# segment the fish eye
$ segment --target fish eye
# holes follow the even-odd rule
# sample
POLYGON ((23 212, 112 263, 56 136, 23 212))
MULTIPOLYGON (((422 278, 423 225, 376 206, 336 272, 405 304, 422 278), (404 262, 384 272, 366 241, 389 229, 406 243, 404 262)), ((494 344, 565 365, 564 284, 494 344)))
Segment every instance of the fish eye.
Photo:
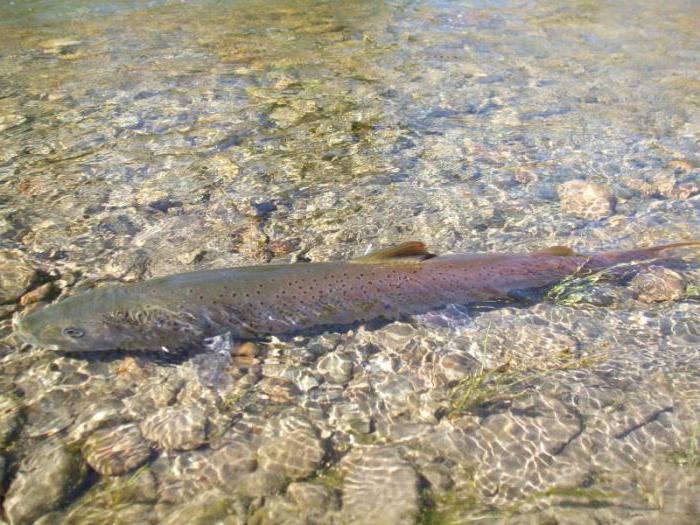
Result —
POLYGON ((85 332, 81 329, 73 327, 67 327, 63 329, 62 334, 72 338, 76 338, 76 339, 84 336, 85 332))

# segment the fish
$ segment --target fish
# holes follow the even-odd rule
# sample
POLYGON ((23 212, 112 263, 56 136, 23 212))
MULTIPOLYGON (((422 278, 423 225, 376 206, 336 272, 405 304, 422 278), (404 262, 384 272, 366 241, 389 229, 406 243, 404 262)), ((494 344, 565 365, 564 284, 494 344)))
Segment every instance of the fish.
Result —
POLYGON ((260 265, 189 272, 133 283, 98 288, 66 298, 16 319, 15 330, 21 339, 35 346, 70 352, 120 350, 177 351, 199 344, 208 338, 227 333, 237 340, 252 339, 271 334, 297 333, 313 328, 360 323, 378 319, 395 320, 408 315, 423 313, 452 304, 465 304, 516 297, 519 290, 550 286, 568 276, 598 271, 621 264, 659 258, 665 251, 700 245, 700 240, 630 250, 598 252, 588 255, 578 254, 568 247, 556 246, 529 253, 456 254, 434 255, 419 241, 409 241, 347 261, 260 265))

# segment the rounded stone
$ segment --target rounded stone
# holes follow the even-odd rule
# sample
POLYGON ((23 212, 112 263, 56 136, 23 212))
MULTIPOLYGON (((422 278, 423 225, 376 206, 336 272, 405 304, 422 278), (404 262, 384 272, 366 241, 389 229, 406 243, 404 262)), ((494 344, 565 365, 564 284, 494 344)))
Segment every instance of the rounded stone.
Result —
POLYGON ((213 523, 243 524, 244 520, 238 516, 236 501, 220 489, 212 489, 197 495, 191 500, 173 508, 160 522, 164 525, 178 525, 182 524, 197 525, 205 525, 213 523))
POLYGON ((317 483, 301 482, 293 482, 287 488, 287 493, 294 502, 302 509, 315 509, 322 511, 328 508, 333 499, 333 495, 331 491, 328 487, 317 483))
POLYGON ((18 428, 19 422, 20 406, 14 397, 4 395, 0 395, 0 447, 4 447, 18 428))
POLYGON ((676 300, 683 296, 685 292, 685 282, 682 276, 670 269, 659 266, 652 266, 640 272, 634 277, 630 283, 631 288, 636 293, 639 300, 647 303, 676 300))
POLYGON ((401 457, 396 449, 388 447, 355 448, 343 461, 347 471, 343 487, 343 513, 347 518, 347 523, 368 525, 411 524, 415 522, 419 506, 418 477, 412 466, 401 457))
POLYGON ((467 354, 452 352, 439 353, 435 358, 434 371, 434 382, 439 385, 452 384, 479 370, 480 364, 477 360, 467 354))
POLYGON ((4 504, 5 511, 12 525, 21 525, 33 523, 39 517, 62 506, 74 491, 82 484, 86 474, 86 468, 79 455, 71 453, 60 443, 53 441, 46 443, 40 447, 20 465, 19 471, 10 486, 4 504))
POLYGON ((317 434, 317 430, 311 422, 303 416, 295 415, 284 415, 270 421, 263 431, 263 440, 258 452, 258 463, 264 469, 277 469, 284 473, 288 478, 296 480, 305 478, 311 475, 320 465, 325 453, 323 445, 317 434))
POLYGON ((20 298, 31 285, 36 278, 36 271, 22 253, 16 250, 0 250, 0 303, 12 302, 20 298))
POLYGON ((151 453, 150 447, 144 439, 137 425, 133 423, 97 430, 88 438, 83 447, 83 454, 88 464, 101 474, 106 475, 122 475, 138 467, 146 462, 151 453))
POLYGON ((615 203, 615 199, 609 189, 605 186, 580 180, 573 180, 561 184, 558 189, 562 210, 578 217, 595 220, 603 218, 612 214, 614 210, 615 203))
POLYGON ((171 450, 193 450, 206 442, 208 429, 208 418, 201 410, 194 408, 163 407, 144 420, 140 426, 141 432, 145 438, 157 443, 162 449, 171 450))
POLYGON ((353 370, 353 364, 352 357, 347 354, 336 352, 330 352, 319 359, 317 366, 318 373, 328 382, 336 384, 345 384, 352 378, 353 370))
POLYGON ((45 299, 53 292, 54 288, 53 283, 46 283, 24 294, 20 299, 20 303, 23 307, 31 304, 36 303, 45 299))

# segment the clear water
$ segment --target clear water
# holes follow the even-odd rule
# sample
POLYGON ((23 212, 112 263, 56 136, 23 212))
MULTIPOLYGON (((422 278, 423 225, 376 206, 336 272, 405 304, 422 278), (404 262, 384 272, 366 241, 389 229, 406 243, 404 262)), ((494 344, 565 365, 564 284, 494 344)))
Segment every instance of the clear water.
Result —
MULTIPOLYGON (((564 243, 585 252, 699 237, 700 53, 697 26, 700 6, 696 1, 640 2, 294 2, 54 1, 2 2, 0 20, 0 243, 53 284, 54 295, 105 282, 138 280, 193 269, 287 261, 342 259, 399 241, 421 238, 436 252, 523 251, 564 243), (577 179, 601 185, 617 200, 613 210, 591 219, 575 215, 560 196, 561 184, 577 179)), ((487 522, 697 522, 700 458, 700 332, 697 263, 676 264, 687 290, 671 301, 640 301, 628 279, 586 284, 576 300, 447 312, 382 326, 258 342, 258 355, 238 357, 232 363, 210 352, 187 360, 140 354, 62 355, 23 347, 13 338, 9 318, 20 307, 13 298, 0 307, 3 318, 0 439, 5 518, 17 523, 176 522, 184 518, 235 523, 460 523, 472 518, 487 522)))

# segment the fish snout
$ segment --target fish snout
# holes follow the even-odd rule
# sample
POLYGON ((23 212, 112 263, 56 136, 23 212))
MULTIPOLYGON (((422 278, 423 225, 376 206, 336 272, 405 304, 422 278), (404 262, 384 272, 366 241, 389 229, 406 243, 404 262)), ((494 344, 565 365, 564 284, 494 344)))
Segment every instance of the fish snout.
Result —
POLYGON ((27 312, 15 312, 12 318, 12 327, 15 334, 20 342, 27 343, 35 347, 42 347, 54 350, 58 349, 58 345, 53 344, 43 344, 34 334, 27 322, 27 312))
POLYGON ((37 341, 26 328, 23 322, 24 315, 19 312, 15 312, 12 318, 12 327, 13 331, 20 340, 24 342, 37 346, 37 341))

